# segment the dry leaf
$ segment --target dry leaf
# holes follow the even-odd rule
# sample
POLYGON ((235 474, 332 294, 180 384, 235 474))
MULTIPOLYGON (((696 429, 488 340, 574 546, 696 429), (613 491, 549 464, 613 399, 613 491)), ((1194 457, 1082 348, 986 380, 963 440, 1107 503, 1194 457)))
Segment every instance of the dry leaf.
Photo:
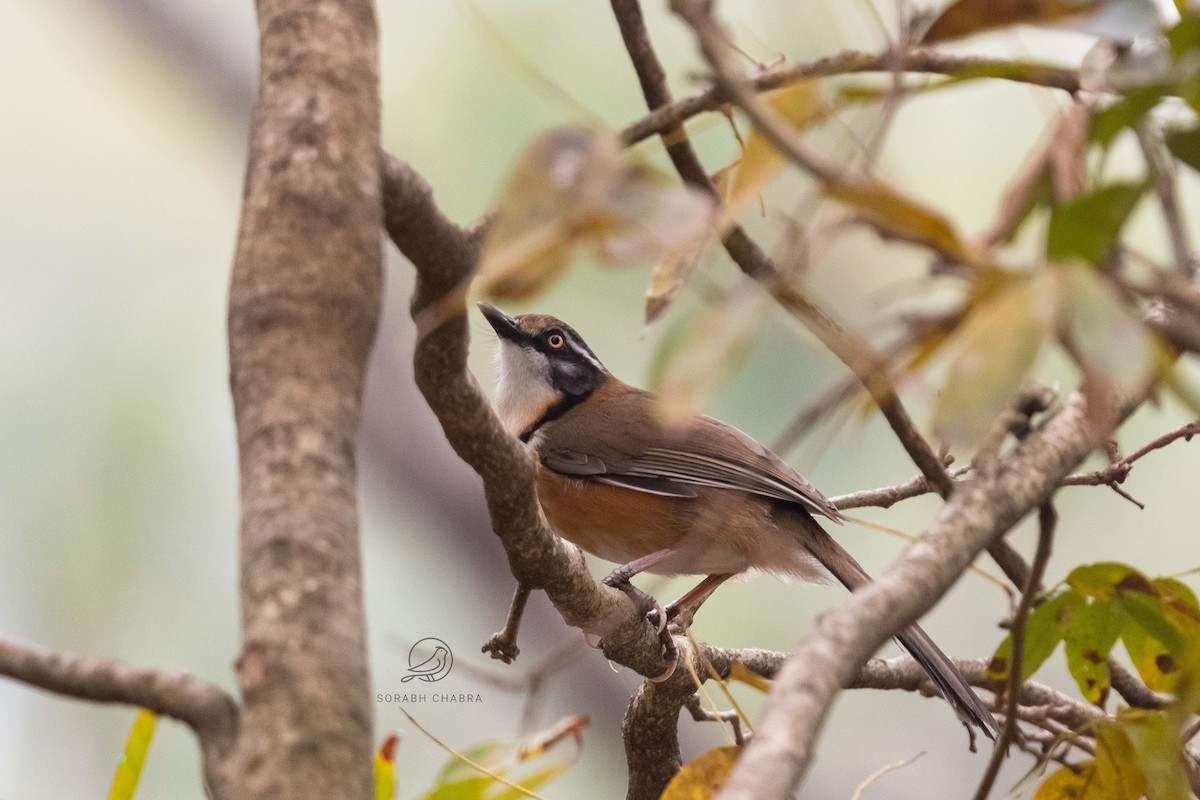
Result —
POLYGON ((669 783, 659 800, 709 800, 715 796, 725 783, 740 753, 740 748, 733 745, 714 749, 702 754, 684 766, 669 783))
MULTIPOLYGON (((779 151, 755 128, 748 137, 742 156, 730 176, 727 189, 721 192, 731 215, 750 199, 757 197, 762 188, 781 171, 788 161, 787 157, 779 151)), ((770 94, 766 100, 798 131, 804 130, 822 117, 826 110, 821 100, 818 81, 814 80, 803 81, 770 94)))
POLYGON ((1033 276, 1015 276, 1009 285, 984 300, 970 313, 952 339, 957 351, 936 406, 933 426, 935 435, 947 443, 969 447, 976 445, 1016 395, 1054 322, 1057 301, 1054 283, 1044 272, 1033 276))
POLYGON ((947 8, 933 23, 922 39, 925 44, 941 42, 1016 24, 1065 25, 1083 32, 1125 40, 1154 32, 1159 22, 1158 12, 1153 0, 959 0, 947 8))
POLYGON ((962 263, 970 264, 979 260, 980 254, 969 244, 962 239, 949 221, 941 214, 879 181, 855 179, 828 183, 824 189, 828 197, 853 207, 870 222, 885 233, 900 239, 929 246, 962 263))
POLYGON ((579 245, 590 244, 601 262, 612 265, 651 263, 689 253, 714 226, 713 201, 706 195, 635 160, 621 149, 619 140, 612 132, 585 128, 567 128, 544 134, 533 141, 517 164, 503 192, 484 246, 479 269, 480 288, 484 294, 501 299, 523 299, 546 287, 568 267, 579 245))

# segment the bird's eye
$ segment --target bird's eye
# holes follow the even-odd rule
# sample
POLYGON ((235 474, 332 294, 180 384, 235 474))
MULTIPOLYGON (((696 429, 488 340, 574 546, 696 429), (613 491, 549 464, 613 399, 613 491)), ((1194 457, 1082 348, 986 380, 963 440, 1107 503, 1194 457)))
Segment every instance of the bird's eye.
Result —
POLYGON ((552 348, 559 349, 563 347, 565 343, 564 337, 559 333, 555 332, 548 335, 547 342, 552 348))

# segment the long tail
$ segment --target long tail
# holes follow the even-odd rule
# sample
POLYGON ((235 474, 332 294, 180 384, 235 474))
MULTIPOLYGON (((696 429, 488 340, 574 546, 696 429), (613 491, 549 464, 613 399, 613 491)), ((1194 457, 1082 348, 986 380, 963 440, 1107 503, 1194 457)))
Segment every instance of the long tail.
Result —
MULTIPOLYGON (((896 636, 897 641, 912 655, 963 722, 980 728, 988 738, 994 739, 999 730, 996 720, 954 664, 918 625, 913 624, 896 636)), ((870 577, 850 554, 813 521, 806 532, 805 543, 808 549, 824 568, 849 590, 854 591, 870 582, 870 577)))

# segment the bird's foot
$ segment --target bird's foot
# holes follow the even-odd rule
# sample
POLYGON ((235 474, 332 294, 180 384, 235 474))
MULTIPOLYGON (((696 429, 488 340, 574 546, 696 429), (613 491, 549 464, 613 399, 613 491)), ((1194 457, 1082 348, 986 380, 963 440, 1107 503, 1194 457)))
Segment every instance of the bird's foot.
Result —
POLYGON ((619 568, 612 573, 603 580, 604 584, 622 591, 634 604, 636 608, 644 614, 647 620, 661 636, 668 621, 668 613, 660 603, 652 596, 632 584, 619 568))
POLYGON ((663 673, 649 679, 654 682, 664 682, 673 675, 678 663, 678 651, 668 625, 678 611, 674 607, 665 608, 652 596, 633 585, 628 576, 620 568, 604 579, 604 583, 623 592, 644 615, 647 621, 655 630, 658 635, 662 648, 662 654, 667 666, 663 673))

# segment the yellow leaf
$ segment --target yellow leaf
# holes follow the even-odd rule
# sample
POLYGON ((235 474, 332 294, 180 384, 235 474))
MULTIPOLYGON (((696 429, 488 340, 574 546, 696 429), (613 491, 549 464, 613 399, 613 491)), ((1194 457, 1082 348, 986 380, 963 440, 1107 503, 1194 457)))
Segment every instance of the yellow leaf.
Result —
POLYGON ((1099 799, 1101 795, 1088 794, 1089 788, 1092 784, 1095 770, 1095 764, 1092 760, 1078 765, 1075 769, 1063 768, 1052 774, 1041 784, 1034 795, 1032 800, 1084 800, 1085 797, 1099 799))
POLYGON ((742 664, 734 661, 730 669, 729 680, 742 682, 763 693, 768 693, 770 690, 770 684, 768 680, 753 672, 742 664))
POLYGON ((741 749, 735 746, 728 746, 714 749, 702 754, 682 768, 669 783, 659 800, 710 800, 720 790, 736 762, 741 749))
POLYGON ((1045 277, 1040 275, 1014 278, 1011 285, 982 302, 970 313, 953 338, 957 351, 935 408, 933 424, 935 435, 947 443, 971 447, 977 444, 999 414, 1003 412, 1019 391, 1025 376, 1032 365, 1051 326, 1056 298, 1045 277))
POLYGON ((1146 791, 1146 781, 1138 762, 1136 750, 1124 730, 1117 725, 1105 724, 1100 727, 1096 736, 1096 763, 1095 782, 1107 793, 1096 796, 1118 800, 1141 800, 1146 791))
POLYGON ((132 800, 138 784, 150 743, 156 727, 156 715, 145 709, 140 709, 131 728, 122 759, 118 766, 112 782, 109 794, 109 800, 132 800))
POLYGON ((964 264, 972 264, 980 260, 980 253, 961 238, 953 226, 943 215, 919 202, 902 194, 885 183, 875 180, 855 179, 829 182, 824 189, 826 196, 857 209, 865 219, 885 233, 903 240, 929 246, 964 264))
MULTIPOLYGON (((721 192, 728 207, 732 210, 738 209, 748 200, 758 195, 759 191, 787 164, 787 157, 781 153, 755 128, 748 138, 742 155, 729 181, 728 190, 721 192)), ((819 120, 825 111, 820 95, 819 84, 816 80, 803 81, 772 93, 767 100, 799 132, 819 120)))
POLYGON ((693 253, 658 262, 652 269, 651 278, 646 294, 645 307, 645 324, 649 325, 658 320, 677 297, 693 271, 700 253, 699 249, 693 253))
POLYGON ((1075 769, 1065 768, 1049 776, 1035 793, 1033 800, 1142 800, 1146 790, 1146 780, 1138 763, 1136 751, 1125 732, 1117 724, 1103 724, 1096 733, 1096 759, 1077 765, 1075 769))
POLYGON ((396 746, 399 739, 398 735, 394 732, 389 734, 375 756, 373 765, 374 787, 374 800, 394 800, 396 791, 395 782, 395 767, 394 758, 396 746))

